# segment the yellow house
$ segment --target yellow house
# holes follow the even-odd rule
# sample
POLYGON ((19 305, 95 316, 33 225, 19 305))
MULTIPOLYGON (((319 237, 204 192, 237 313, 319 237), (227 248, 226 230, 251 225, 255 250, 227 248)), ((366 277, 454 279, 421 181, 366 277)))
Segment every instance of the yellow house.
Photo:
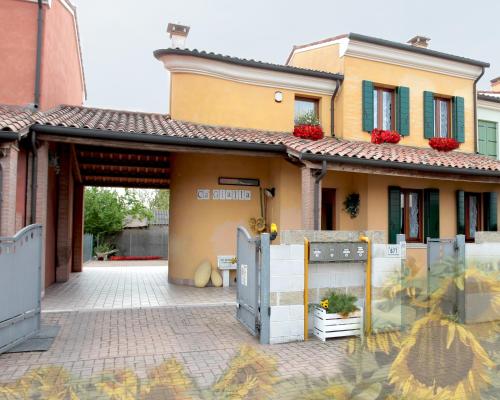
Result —
POLYGON ((154 54, 170 73, 170 110, 172 119, 213 126, 216 131, 233 131, 236 141, 263 145, 261 149, 243 153, 201 154, 172 154, 170 245, 170 279, 175 282, 190 284, 195 266, 206 257, 215 263, 217 255, 235 253, 235 228, 240 224, 248 226, 251 219, 263 215, 267 224, 275 221, 280 229, 383 230, 388 242, 395 242, 397 234, 404 234, 408 245, 408 254, 418 265, 425 266, 427 238, 445 238, 463 234, 472 242, 476 231, 498 229, 497 224, 500 163, 493 159, 476 154, 476 84, 489 64, 428 49, 428 38, 418 36, 404 44, 352 33, 292 48, 285 66, 178 48, 157 50, 154 54), (295 124, 308 113, 315 115, 326 137, 316 142, 292 136, 295 124), (251 192, 247 202, 215 199, 212 194, 229 188, 239 188, 251 192), (371 143, 373 129, 397 131, 401 137, 399 144, 371 143), (446 152, 432 149, 428 143, 433 137, 455 139, 461 146, 456 150, 446 152), (254 179, 258 186, 224 186, 224 178, 254 179))

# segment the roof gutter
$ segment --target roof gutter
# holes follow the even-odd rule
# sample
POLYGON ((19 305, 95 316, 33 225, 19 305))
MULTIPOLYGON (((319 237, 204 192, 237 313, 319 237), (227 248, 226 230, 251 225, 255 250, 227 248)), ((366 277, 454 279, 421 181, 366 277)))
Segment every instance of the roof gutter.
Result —
POLYGON ((110 140, 128 142, 145 143, 205 148, 213 148, 231 150, 253 151, 278 154, 285 154, 287 149, 286 145, 278 144, 255 143, 231 141, 194 138, 134 133, 92 129, 43 125, 36 124, 31 127, 34 132, 61 136, 66 136, 110 140))
POLYGON ((300 153, 299 159, 304 161, 319 162, 323 162, 323 161, 357 165, 391 168, 405 170, 440 173, 448 173, 461 175, 482 176, 496 177, 500 178, 500 171, 496 171, 475 169, 465 169, 450 167, 426 165, 427 164, 415 164, 378 160, 359 158, 353 158, 341 156, 304 153, 300 153))
POLYGON ((43 24, 44 21, 43 16, 43 0, 38 0, 37 32, 36 55, 35 83, 34 86, 34 103, 33 105, 35 109, 39 109, 40 99, 40 92, 41 70, 42 42, 43 24))
POLYGON ((482 67, 482 71, 480 75, 474 80, 473 89, 473 100, 474 122, 474 152, 478 154, 478 130, 477 109, 477 85, 478 81, 482 78, 485 72, 485 67, 482 67))
POLYGON ((0 140, 16 140, 20 138, 20 134, 18 132, 6 131, 0 131, 0 140))
POLYGON ((330 129, 331 127, 330 133, 331 131, 331 136, 334 137, 335 136, 334 125, 334 102, 337 94, 340 87, 341 82, 340 80, 336 80, 336 86, 334 91, 332 95, 331 102, 331 125, 330 129))

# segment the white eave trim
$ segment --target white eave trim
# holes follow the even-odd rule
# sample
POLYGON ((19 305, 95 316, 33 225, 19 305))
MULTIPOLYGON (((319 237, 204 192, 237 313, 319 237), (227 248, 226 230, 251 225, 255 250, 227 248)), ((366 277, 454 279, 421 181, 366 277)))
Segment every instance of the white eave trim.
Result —
POLYGON ((214 77, 231 81, 261 86, 286 89, 313 94, 333 95, 336 85, 336 80, 334 79, 313 77, 278 71, 268 70, 241 65, 234 64, 187 55, 166 54, 160 57, 166 69, 172 73, 190 73, 214 77))
POLYGON ((484 99, 478 99, 477 104, 478 108, 486 109, 500 112, 500 103, 492 101, 482 100, 484 99))
POLYGON ((352 40, 346 37, 335 40, 319 43, 299 48, 293 50, 292 59, 294 54, 328 46, 338 44, 339 46, 339 57, 348 56, 395 65, 396 65, 468 79, 476 79, 482 72, 482 67, 462 62, 450 60, 434 56, 389 47, 375 44, 352 40))

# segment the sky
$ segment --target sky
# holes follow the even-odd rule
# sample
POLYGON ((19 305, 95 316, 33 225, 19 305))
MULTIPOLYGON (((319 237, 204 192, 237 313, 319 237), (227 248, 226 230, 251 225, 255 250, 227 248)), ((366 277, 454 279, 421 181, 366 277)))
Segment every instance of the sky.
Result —
POLYGON ((170 41, 165 29, 170 21, 191 26, 186 47, 283 64, 293 45, 306 43, 348 32, 355 32, 404 43, 416 34, 431 37, 430 48, 436 50, 488 62, 492 65, 486 72, 478 87, 487 90, 491 79, 500 75, 500 0, 421 0, 415 1, 377 0, 245 0, 72 0, 77 7, 87 89, 86 105, 91 106, 164 113, 168 112, 168 73, 152 53, 156 49, 169 47, 170 41))

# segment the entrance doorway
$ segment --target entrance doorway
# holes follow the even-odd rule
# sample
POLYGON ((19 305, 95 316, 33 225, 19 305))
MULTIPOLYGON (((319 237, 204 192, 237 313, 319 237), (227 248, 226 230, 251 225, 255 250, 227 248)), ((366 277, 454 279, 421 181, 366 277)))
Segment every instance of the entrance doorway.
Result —
POLYGON ((323 188, 322 193, 321 221, 321 230, 336 230, 336 217, 335 219, 336 211, 336 189, 332 188, 323 188))

